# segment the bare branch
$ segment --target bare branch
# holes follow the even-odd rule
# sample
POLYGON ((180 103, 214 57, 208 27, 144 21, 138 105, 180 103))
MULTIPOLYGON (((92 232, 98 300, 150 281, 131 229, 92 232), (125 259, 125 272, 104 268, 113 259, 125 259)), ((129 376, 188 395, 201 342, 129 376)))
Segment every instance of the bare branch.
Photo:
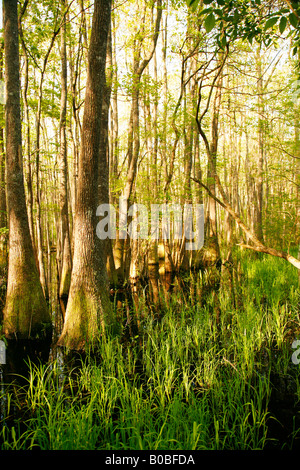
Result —
POLYGON ((210 197, 220 204, 222 207, 226 209, 228 213, 232 216, 239 226, 254 244, 254 246, 250 245, 243 244, 239 244, 239 246, 259 252, 261 252, 285 259, 289 262, 299 270, 300 270, 300 260, 285 252, 268 247, 261 242, 256 235, 242 220, 239 216, 233 209, 229 203, 226 199, 222 201, 212 193, 206 185, 201 181, 197 179, 192 178, 195 182, 199 184, 206 190, 210 197))

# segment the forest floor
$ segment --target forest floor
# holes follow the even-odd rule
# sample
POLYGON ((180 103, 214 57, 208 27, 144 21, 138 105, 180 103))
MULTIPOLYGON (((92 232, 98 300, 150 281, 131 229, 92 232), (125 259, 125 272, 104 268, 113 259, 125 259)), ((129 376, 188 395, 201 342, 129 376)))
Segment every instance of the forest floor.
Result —
POLYGON ((300 337, 299 294, 297 270, 283 260, 244 252, 236 256, 232 266, 223 270, 218 294, 206 293, 205 303, 198 300, 205 283, 204 277, 182 279, 181 289, 175 287, 169 299, 162 297, 159 315, 154 315, 141 294, 138 310, 132 313, 132 322, 124 321, 125 326, 100 338, 98 356, 79 358, 79 366, 69 362, 54 347, 47 365, 30 365, 29 379, 15 388, 5 387, 2 380, 0 391, 0 449, 33 449, 56 450, 60 449, 111 450, 209 450, 300 449, 300 363, 294 341, 300 337))

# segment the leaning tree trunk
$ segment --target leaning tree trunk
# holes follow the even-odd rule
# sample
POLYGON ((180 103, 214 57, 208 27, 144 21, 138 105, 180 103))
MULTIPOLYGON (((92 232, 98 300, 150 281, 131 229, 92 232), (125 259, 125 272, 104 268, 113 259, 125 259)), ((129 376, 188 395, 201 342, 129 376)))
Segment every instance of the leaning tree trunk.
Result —
POLYGON ((79 161, 75 220, 74 227, 74 252, 72 276, 64 326, 58 344, 74 350, 84 350, 95 345, 104 327, 110 319, 111 311, 108 289, 108 283, 103 246, 96 234, 96 211, 98 203, 98 195, 99 153, 101 130, 101 112, 105 81, 105 69, 107 38, 110 24, 111 0, 99 0, 95 2, 88 58, 88 69, 84 110, 82 133, 81 152, 79 161))
POLYGON ((51 336, 51 321, 39 277, 34 255, 27 214, 23 176, 21 130, 20 101, 19 49, 17 0, 4 0, 4 26, 5 60, 6 108, 6 163, 7 195, 9 230, 9 264, 6 303, 4 313, 3 332, 7 338, 22 339, 33 339, 47 335, 51 336))

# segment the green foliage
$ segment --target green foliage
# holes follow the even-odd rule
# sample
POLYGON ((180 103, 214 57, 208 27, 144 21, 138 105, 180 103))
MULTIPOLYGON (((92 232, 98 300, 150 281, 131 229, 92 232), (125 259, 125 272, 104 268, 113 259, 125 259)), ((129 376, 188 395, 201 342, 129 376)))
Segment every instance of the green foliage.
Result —
POLYGON ((277 15, 276 17, 269 18, 266 22, 265 25, 264 29, 266 30, 271 28, 277 23, 278 19, 277 15))
POLYGON ((279 23, 279 28, 280 34, 283 34, 284 30, 285 31, 287 24, 287 18, 284 16, 282 16, 279 23))
POLYGON ((214 14, 212 12, 208 14, 205 19, 204 24, 207 33, 209 33, 215 26, 216 22, 214 14))
POLYGON ((186 0, 188 6, 194 10, 200 9, 199 14, 205 17, 204 23, 206 31, 209 32, 216 26, 216 36, 219 46, 224 46, 229 41, 233 41, 239 38, 247 40, 252 44, 253 38, 258 42, 262 42, 268 47, 276 37, 277 31, 276 25, 278 25, 280 34, 283 34, 288 24, 292 27, 290 33, 293 38, 294 44, 294 55, 298 49, 298 45, 300 41, 300 33, 299 22, 300 10, 298 2, 291 2, 292 10, 275 3, 273 8, 265 8, 263 3, 259 0, 237 0, 233 1, 223 0, 204 0, 202 5, 209 7, 201 8, 199 0, 186 0))

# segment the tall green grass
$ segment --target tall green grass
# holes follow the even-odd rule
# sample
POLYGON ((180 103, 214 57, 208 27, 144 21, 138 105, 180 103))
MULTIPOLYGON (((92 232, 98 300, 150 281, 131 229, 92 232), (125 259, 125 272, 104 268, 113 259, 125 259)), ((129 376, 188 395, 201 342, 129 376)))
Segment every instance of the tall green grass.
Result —
MULTIPOLYGON (((118 336, 109 335, 102 337, 97 359, 82 360, 81 365, 75 372, 63 370, 58 359, 48 365, 31 367, 28 383, 17 398, 6 394, 6 402, 17 401, 24 411, 25 430, 16 423, 9 427, 4 424, 8 419, 3 417, 0 437, 1 449, 143 449, 149 450, 218 449, 263 449, 272 437, 268 433, 269 424, 274 418, 269 410, 269 403, 272 387, 270 376, 274 371, 283 374, 291 373, 291 343, 300 330, 297 279, 297 273, 286 263, 271 257, 250 258, 244 255, 239 259, 240 271, 236 278, 235 293, 237 297, 234 302, 224 281, 217 296, 221 312, 219 324, 209 303, 200 307, 198 302, 183 302, 181 292, 174 293, 161 320, 155 320, 144 312, 139 334, 130 341, 122 342, 118 336)), ((298 370, 294 365, 293 373, 298 375, 298 370)))

